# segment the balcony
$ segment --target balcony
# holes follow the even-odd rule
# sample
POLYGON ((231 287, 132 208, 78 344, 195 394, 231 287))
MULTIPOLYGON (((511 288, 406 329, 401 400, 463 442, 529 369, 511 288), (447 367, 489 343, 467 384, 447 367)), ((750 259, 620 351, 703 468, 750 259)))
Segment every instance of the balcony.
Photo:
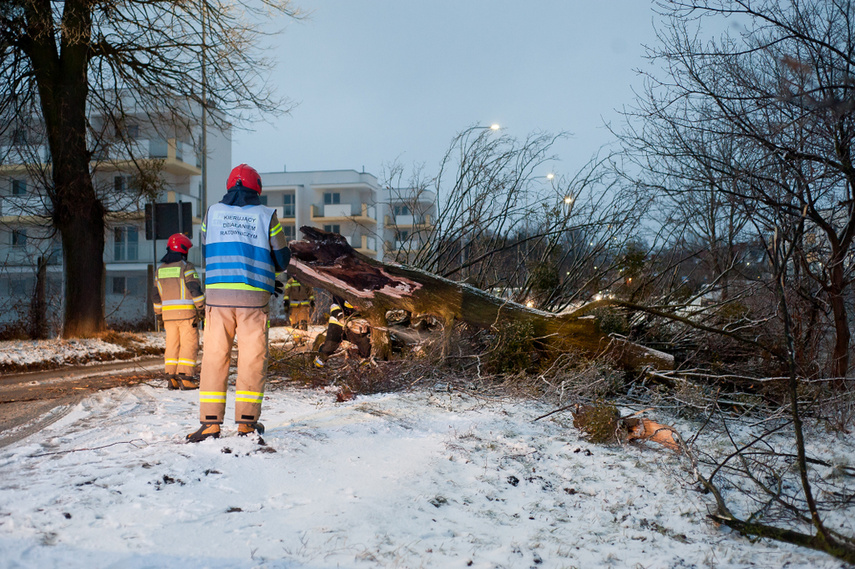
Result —
POLYGON ((363 235, 361 236, 345 236, 347 241, 357 252, 370 257, 376 257, 377 250, 376 247, 376 238, 363 235), (355 240, 359 245, 353 245, 355 240))
POLYGON ((173 138, 169 139, 139 139, 131 141, 127 146, 119 144, 100 149, 93 153, 92 160, 98 162, 98 169, 114 169, 118 171, 127 169, 131 164, 132 159, 141 160, 162 160, 164 172, 181 176, 201 175, 200 158, 193 150, 192 146, 179 140, 173 138))
POLYGON ((430 229, 432 224, 430 215, 422 215, 416 216, 411 214, 407 215, 384 216, 384 225, 388 228, 402 228, 425 229, 430 229))
POLYGON ((14 220, 23 222, 34 223, 44 223, 49 217, 48 211, 42 196, 34 194, 26 194, 28 195, 10 196, 0 196, 0 222, 9 222, 14 220))
POLYGON ((376 207, 363 203, 358 205, 350 204, 334 204, 320 205, 312 204, 311 209, 311 220, 316 223, 320 224, 347 221, 353 221, 363 224, 376 224, 376 207))
POLYGON ((10 145, 5 146, 0 146, 0 172, 5 174, 26 173, 26 164, 48 164, 51 160, 49 149, 47 145, 40 145, 35 147, 10 145))

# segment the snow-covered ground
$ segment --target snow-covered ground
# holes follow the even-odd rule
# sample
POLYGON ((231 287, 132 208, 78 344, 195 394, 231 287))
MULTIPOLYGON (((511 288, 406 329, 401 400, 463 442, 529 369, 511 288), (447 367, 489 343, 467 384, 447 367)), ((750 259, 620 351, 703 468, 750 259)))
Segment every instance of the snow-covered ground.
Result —
MULTIPOLYGON (((338 403, 332 391, 280 388, 268 392, 264 405, 265 447, 237 435, 233 424, 227 422, 221 439, 186 445, 183 437, 197 426, 198 392, 169 391, 148 384, 96 393, 73 407, 55 409, 58 419, 39 432, 0 450, 0 567, 7 568, 277 568, 476 567, 480 568, 661 567, 771 567, 838 568, 842 563, 822 553, 770 541, 752 542, 706 520, 712 502, 692 485, 685 458, 660 447, 594 445, 586 442, 564 412, 533 420, 553 409, 541 403, 430 389, 366 396, 338 403)), ((658 413, 655 418, 688 433, 694 426, 658 413)), ((827 453, 853 453, 852 444, 841 438, 827 453)), ((233 416, 233 390, 225 416, 233 416)))

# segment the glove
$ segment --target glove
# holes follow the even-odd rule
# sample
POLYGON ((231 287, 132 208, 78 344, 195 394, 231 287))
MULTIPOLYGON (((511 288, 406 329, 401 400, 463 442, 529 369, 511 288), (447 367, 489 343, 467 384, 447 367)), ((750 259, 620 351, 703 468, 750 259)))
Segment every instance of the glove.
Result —
POLYGON ((284 284, 281 282, 277 280, 276 282, 275 280, 275 289, 273 293, 273 297, 277 298, 283 293, 284 289, 284 284))

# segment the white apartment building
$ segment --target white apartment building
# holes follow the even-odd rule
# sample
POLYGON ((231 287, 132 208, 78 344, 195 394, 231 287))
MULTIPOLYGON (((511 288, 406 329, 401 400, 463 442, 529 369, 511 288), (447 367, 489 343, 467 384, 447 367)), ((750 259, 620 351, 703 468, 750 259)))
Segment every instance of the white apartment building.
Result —
POLYGON ((417 190, 409 188, 385 188, 385 212, 383 221, 384 233, 384 259, 406 264, 412 261, 416 253, 428 245, 433 232, 436 216, 436 193, 429 190, 417 190))
MULTIPOLYGON (((151 316, 150 299, 151 268, 165 254, 166 240, 146 241, 144 200, 137 198, 133 188, 137 183, 134 162, 159 168, 159 189, 156 202, 187 202, 191 204, 192 218, 191 238, 196 246, 190 252, 190 261, 200 265, 199 229, 202 215, 201 125, 188 131, 171 126, 164 118, 161 122, 132 112, 123 120, 124 136, 106 136, 94 152, 91 167, 93 183, 107 206, 104 260, 106 266, 105 313, 110 326, 142 326, 151 316)), ((43 172, 50 172, 50 155, 46 145, 38 145, 38 131, 27 133, 16 132, 0 143, 0 307, 0 327, 24 320, 36 286, 36 270, 39 256, 47 260, 47 297, 51 327, 56 333, 62 314, 62 254, 58 236, 52 237, 44 215, 48 206, 42 185, 29 174, 28 164, 37 163, 43 172)), ((231 156, 230 132, 207 128, 208 180, 225 180, 230 170, 231 156)), ((90 116, 93 127, 109 133, 110 128, 102 125, 103 119, 90 116)))
POLYGON ((310 226, 341 234, 355 250, 374 259, 405 262, 418 249, 426 244, 435 215, 435 193, 428 191, 415 192, 407 189, 382 188, 374 174, 352 170, 324 170, 318 171, 274 172, 261 173, 263 184, 262 202, 275 209, 289 241, 302 238, 299 227, 310 226))
POLYGON ((302 238, 299 228, 306 225, 341 234, 359 252, 374 259, 383 259, 383 227, 381 223, 381 189, 376 177, 368 173, 351 170, 330 170, 326 171, 277 172, 261 173, 263 188, 261 199, 268 206, 274 208, 289 241, 302 238))

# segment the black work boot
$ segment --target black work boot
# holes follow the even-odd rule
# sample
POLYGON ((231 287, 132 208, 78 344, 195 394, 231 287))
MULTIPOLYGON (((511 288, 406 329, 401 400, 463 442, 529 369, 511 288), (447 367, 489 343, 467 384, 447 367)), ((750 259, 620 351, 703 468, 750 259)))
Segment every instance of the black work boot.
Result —
POLYGON ((257 439, 257 443, 262 446, 266 446, 266 443, 260 435, 264 433, 265 429, 263 424, 259 422, 252 423, 242 423, 238 425, 238 436, 245 437, 254 434, 257 439))
POLYGON ((175 390, 180 389, 180 385, 175 375, 171 374, 167 376, 167 389, 171 390, 175 390))
POLYGON ((260 435, 264 433, 265 429, 264 425, 259 422, 252 423, 243 423, 239 424, 238 429, 238 436, 246 436, 252 433, 256 432, 260 435))
POLYGON ((199 388, 199 382, 197 378, 183 374, 178 374, 177 380, 178 388, 182 390, 194 390, 199 388))
POLYGON ((186 442, 200 442, 209 438, 219 438, 220 434, 220 425, 216 423, 202 423, 201 427, 196 431, 186 436, 186 442))

